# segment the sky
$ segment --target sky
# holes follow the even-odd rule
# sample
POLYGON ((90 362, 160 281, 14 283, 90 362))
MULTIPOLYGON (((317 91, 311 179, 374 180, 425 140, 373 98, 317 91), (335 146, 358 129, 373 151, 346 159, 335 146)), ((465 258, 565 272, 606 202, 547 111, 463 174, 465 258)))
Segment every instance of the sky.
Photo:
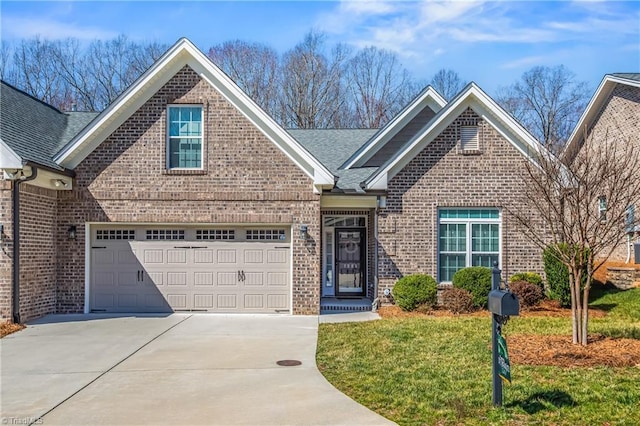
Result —
POLYGON ((357 48, 374 46, 395 52, 403 65, 418 80, 426 82, 441 68, 453 69, 466 81, 474 81, 492 96, 499 88, 512 83, 533 66, 564 65, 595 90, 605 74, 617 72, 640 72, 640 1, 463 1, 264 1, 72 1, 12 1, 0 0, 0 37, 9 43, 37 36, 48 39, 76 38, 87 43, 95 39, 110 39, 122 34, 135 41, 154 41, 170 44, 185 36, 206 53, 211 46, 235 39, 266 44, 283 53, 298 44, 311 29, 325 33, 328 47, 341 43, 357 48))

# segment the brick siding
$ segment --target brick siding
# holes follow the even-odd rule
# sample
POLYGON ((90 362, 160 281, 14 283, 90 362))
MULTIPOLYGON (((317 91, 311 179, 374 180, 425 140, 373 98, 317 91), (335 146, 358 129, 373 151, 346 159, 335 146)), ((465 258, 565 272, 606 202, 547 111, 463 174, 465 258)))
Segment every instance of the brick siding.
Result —
MULTIPOLYGON (((617 84, 599 112, 589 131, 590 140, 600 140, 606 138, 610 140, 634 144, 635 148, 640 150, 640 88, 622 84, 617 84)), ((610 259, 617 261, 625 261, 627 256, 627 243, 625 238, 625 242, 617 246, 610 259)), ((640 205, 636 205, 636 215, 640 215, 640 205)), ((633 248, 631 248, 631 260, 633 263, 633 248)), ((636 235, 636 241, 640 242, 640 236, 636 235)), ((637 175, 640 180, 640 171, 637 175)))
MULTIPOLYGON (((426 273, 437 278, 437 232, 438 226, 437 211, 438 207, 489 207, 502 208, 506 203, 517 202, 521 182, 518 172, 526 159, 491 126, 468 108, 389 182, 386 208, 382 210, 379 219, 379 296, 384 303, 390 301, 381 294, 385 288, 392 288, 398 278, 411 273, 426 273), (463 125, 479 125, 480 151, 471 156, 459 151, 458 128, 463 125)), ((502 213, 502 239, 503 279, 518 271, 542 271, 541 251, 517 230, 514 219, 503 208, 502 213)))
POLYGON ((86 222, 189 223, 246 223, 293 224, 296 230, 300 224, 308 225, 309 240, 303 241, 295 231, 292 236, 293 250, 293 313, 298 314, 315 314, 319 312, 320 288, 320 196, 313 193, 312 181, 230 103, 189 68, 185 67, 179 72, 116 130, 76 168, 76 179, 73 191, 61 193, 59 207, 58 312, 81 312, 84 305, 84 235, 86 222), (166 172, 166 126, 167 104, 199 104, 203 105, 204 172, 166 172), (73 224, 79 228, 77 241, 69 241, 64 234, 66 227, 73 224))

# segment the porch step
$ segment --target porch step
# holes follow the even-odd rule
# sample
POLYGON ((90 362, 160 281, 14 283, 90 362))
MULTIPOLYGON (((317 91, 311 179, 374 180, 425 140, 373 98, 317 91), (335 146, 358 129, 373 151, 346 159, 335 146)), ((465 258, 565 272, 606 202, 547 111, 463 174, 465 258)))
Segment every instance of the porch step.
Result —
POLYGON ((349 298, 345 299, 333 298, 322 298, 320 308, 321 312, 334 312, 338 311, 343 312, 366 312, 372 310, 372 302, 367 298, 349 298))

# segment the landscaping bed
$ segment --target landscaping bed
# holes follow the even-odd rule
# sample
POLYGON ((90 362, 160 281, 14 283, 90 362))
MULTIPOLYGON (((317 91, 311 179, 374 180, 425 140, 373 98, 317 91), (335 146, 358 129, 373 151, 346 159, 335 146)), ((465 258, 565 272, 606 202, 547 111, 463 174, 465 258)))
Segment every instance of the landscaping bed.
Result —
POLYGON ((25 328, 25 326, 21 324, 15 324, 11 322, 7 321, 4 321, 0 323, 0 338, 5 337, 5 336, 23 329, 25 328))

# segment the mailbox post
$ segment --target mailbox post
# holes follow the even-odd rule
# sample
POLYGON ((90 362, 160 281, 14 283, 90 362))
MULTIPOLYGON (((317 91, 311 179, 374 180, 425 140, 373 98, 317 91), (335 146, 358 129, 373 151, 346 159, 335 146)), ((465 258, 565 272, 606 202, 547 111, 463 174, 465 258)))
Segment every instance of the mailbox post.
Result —
POLYGON ((499 374, 500 368, 500 356, 498 348, 501 337, 502 326, 507 322, 509 316, 515 316, 519 315, 519 303, 517 298, 512 292, 500 290, 501 271, 498 267, 498 262, 494 262, 494 266, 492 270, 492 289, 489 294, 488 301, 488 306, 489 310, 492 314, 492 386, 493 390, 492 397, 493 404, 496 408, 502 406, 503 397, 502 388, 502 380, 499 374))

